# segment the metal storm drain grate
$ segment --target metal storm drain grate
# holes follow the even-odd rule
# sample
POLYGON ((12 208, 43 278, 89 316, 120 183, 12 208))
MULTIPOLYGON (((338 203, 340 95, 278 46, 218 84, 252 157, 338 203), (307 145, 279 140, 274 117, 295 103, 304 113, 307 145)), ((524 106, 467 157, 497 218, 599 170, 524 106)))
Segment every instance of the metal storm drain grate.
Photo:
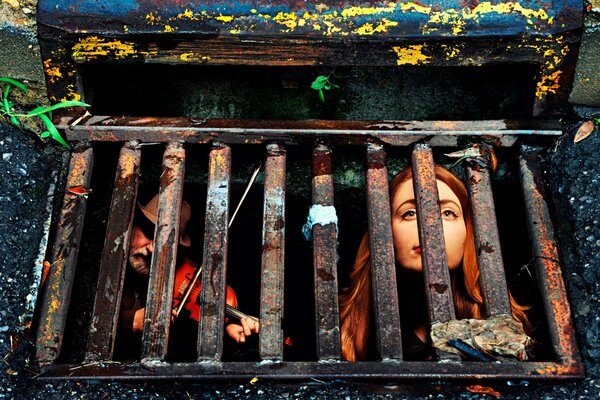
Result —
MULTIPOLYGON (((392 124, 382 131, 379 124, 338 122, 336 127, 321 127, 317 122, 275 123, 251 126, 251 122, 236 121, 235 128, 219 126, 182 126, 183 120, 171 120, 169 127, 147 118, 118 119, 110 126, 92 122, 102 120, 93 117, 67 130, 69 138, 122 142, 103 251, 85 361, 77 365, 57 363, 64 334, 87 199, 95 153, 89 142, 81 141, 73 153, 52 258, 53 267, 43 299, 38 332, 36 358, 44 367, 45 377, 178 378, 266 377, 273 378, 386 378, 573 378, 583 376, 583 367, 579 357, 540 175, 537 148, 524 146, 518 152, 519 171, 540 292, 544 300, 544 311, 554 355, 551 361, 506 362, 496 363, 468 361, 404 361, 392 237, 385 146, 412 146, 412 162, 423 249, 424 273, 431 321, 447 321, 455 318, 451 291, 435 289, 451 287, 443 254, 444 247, 433 166, 432 148, 466 142, 482 133, 498 147, 512 146, 520 135, 548 136, 561 133, 548 124, 540 124, 534 129, 509 129, 501 122, 430 122, 403 124, 400 131, 392 124), (317 361, 291 362, 284 360, 283 299, 285 229, 295 229, 286 224, 286 145, 312 146, 312 203, 324 206, 333 205, 332 149, 343 144, 365 149, 368 228, 371 246, 376 347, 382 361, 340 362, 340 331, 336 251, 336 224, 313 226, 313 262, 317 361), (259 362, 222 362, 224 328, 230 186, 232 155, 229 143, 263 144, 265 148, 262 270, 260 286, 260 309, 259 362), (198 330, 197 362, 164 362, 167 353, 185 164, 187 147, 210 146, 202 280, 201 313, 198 330), (150 277, 140 362, 123 364, 112 361, 140 169, 142 137, 165 142, 158 206, 158 218, 150 277)), ((467 166, 486 317, 511 313, 502 259, 488 170, 467 166)), ((71 117, 64 118, 61 124, 67 128, 71 117)))
MULTIPOLYGON (((268 378, 278 379, 339 378, 400 379, 407 378, 558 379, 583 377, 584 370, 577 348, 539 165, 539 143, 561 134, 559 125, 549 120, 427 121, 376 121, 207 119, 63 115, 55 118, 74 146, 50 261, 52 266, 41 297, 35 357, 42 369, 41 378, 193 379, 268 378), (517 166, 535 270, 551 355, 541 360, 491 362, 459 360, 439 351, 439 361, 409 361, 403 345, 388 186, 388 154, 402 148, 411 155, 429 322, 443 322, 455 319, 434 168, 434 152, 463 151, 472 144, 508 152, 517 166), (284 279, 296 266, 287 265, 285 232, 302 227, 291 225, 286 195, 288 155, 292 146, 312 153, 312 205, 327 207, 334 206, 333 156, 342 148, 353 148, 364 157, 374 325, 374 345, 378 361, 342 362, 337 252, 338 227, 333 221, 312 226, 313 263, 306 273, 313 276, 315 360, 287 360, 284 346, 284 279), (264 169, 258 353, 256 361, 226 361, 223 357, 225 321, 233 147, 244 149, 261 147, 264 169), (181 362, 168 359, 178 246, 187 154, 201 148, 208 152, 204 233, 196 351, 192 361, 181 362), (138 192, 143 144, 164 143, 155 229, 140 356, 136 362, 120 362, 114 353, 138 192), (74 362, 63 361, 68 315, 77 299, 72 296, 76 273, 87 267, 78 262, 89 199, 94 160, 103 160, 102 143, 121 143, 100 264, 85 356, 74 362)), ((514 63, 534 69, 527 108, 534 117, 560 116, 572 82, 583 9, 582 1, 478 2, 447 1, 432 6, 382 1, 371 7, 315 2, 257 2, 234 1, 225 6, 219 1, 191 2, 185 9, 179 1, 137 1, 135 7, 92 0, 39 0, 38 25, 50 98, 94 100, 83 74, 85 69, 119 65, 138 67, 147 64, 270 66, 475 67, 514 63)), ((485 319, 511 313, 489 171, 468 165, 465 171, 470 192, 485 319)))

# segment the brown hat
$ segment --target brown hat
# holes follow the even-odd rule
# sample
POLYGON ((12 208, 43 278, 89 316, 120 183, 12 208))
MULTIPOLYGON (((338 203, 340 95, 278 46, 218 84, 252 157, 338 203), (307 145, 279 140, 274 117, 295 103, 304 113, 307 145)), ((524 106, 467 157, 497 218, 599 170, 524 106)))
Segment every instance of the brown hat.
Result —
MULTIPOLYGON (((180 225, 179 229, 180 235, 179 244, 186 247, 189 247, 191 243, 189 238, 185 232, 191 216, 191 207, 187 201, 183 201, 181 208, 180 221, 180 225)), ((156 225, 157 219, 158 193, 148 202, 145 206, 138 202, 138 206, 139 206, 142 212, 147 218, 151 222, 156 225)))

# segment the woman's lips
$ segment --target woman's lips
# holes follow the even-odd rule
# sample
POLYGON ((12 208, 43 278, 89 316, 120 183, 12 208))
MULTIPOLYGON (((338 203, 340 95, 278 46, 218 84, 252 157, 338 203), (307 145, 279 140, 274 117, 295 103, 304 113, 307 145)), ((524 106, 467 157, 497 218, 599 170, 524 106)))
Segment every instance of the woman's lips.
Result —
POLYGON ((421 254, 421 250, 420 246, 416 246, 413 248, 413 252, 414 250, 417 254, 421 254))

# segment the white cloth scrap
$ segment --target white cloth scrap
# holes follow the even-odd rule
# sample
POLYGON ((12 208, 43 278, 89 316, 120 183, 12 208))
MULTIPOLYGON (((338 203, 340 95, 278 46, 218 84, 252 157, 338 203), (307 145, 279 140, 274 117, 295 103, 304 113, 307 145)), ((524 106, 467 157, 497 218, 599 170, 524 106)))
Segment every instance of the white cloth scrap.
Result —
POLYGON ((315 204, 311 206, 308 214, 307 221, 303 226, 302 230, 304 237, 307 241, 311 240, 312 234, 312 230, 313 226, 318 224, 324 226, 332 223, 336 225, 336 237, 337 235, 337 226, 338 220, 335 207, 333 206, 324 206, 319 204, 315 204))

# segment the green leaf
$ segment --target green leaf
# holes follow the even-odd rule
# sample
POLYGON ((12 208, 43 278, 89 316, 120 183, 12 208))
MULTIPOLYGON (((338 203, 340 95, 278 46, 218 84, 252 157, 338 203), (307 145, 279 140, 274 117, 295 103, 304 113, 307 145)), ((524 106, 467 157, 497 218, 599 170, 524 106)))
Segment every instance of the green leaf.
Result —
POLYGON ((327 90, 330 90, 331 88, 331 84, 327 83, 328 84, 325 84, 323 88, 327 90))
POLYGON ((0 77, 0 82, 6 82, 17 87, 26 93, 28 92, 28 90, 26 86, 22 83, 18 81, 11 78, 5 77, 0 77))
POLYGON ((73 107, 77 106, 80 107, 87 107, 90 105, 79 101, 63 101, 65 102, 58 103, 49 107, 38 107, 26 114, 28 117, 44 114, 60 108, 73 107))
POLYGON ((324 102, 325 102, 324 94, 322 90, 319 90, 319 97, 323 103, 324 102))
POLYGON ((39 114, 39 116, 42 120, 50 133, 51 137, 58 142, 68 149, 72 149, 70 147, 64 140, 49 117, 44 114, 39 114))
POLYGON ((7 85, 7 87, 5 89, 4 94, 3 101, 6 101, 8 99, 8 95, 10 91, 11 87, 11 85, 7 85))
POLYGON ((600 124, 600 118, 595 118, 595 122, 599 124, 600 124))
POLYGON ((42 138, 46 138, 50 136, 51 136, 51 135, 49 131, 45 131, 39 136, 42 138))
POLYGON ((323 86, 327 83, 328 79, 328 77, 326 76, 320 75, 322 76, 318 76, 313 82, 312 81, 311 88, 315 90, 319 90, 323 88, 323 86))
POLYGON ((20 125, 19 121, 16 116, 11 116, 10 119, 11 123, 16 126, 19 127, 20 127, 20 125))

